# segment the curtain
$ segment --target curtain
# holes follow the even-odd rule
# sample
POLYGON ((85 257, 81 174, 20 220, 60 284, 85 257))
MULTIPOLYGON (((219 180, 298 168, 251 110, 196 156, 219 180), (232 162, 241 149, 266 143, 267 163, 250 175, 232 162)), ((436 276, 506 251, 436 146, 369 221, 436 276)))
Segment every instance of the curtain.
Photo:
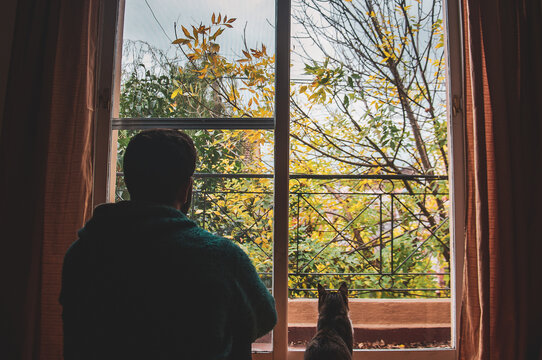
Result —
POLYGON ((62 332, 61 309, 58 302, 63 256, 91 211, 92 158, 95 67, 99 1, 85 0, 18 0, 14 34, 0 144, 0 274, 2 287, 1 332, 0 357, 7 359, 62 359, 62 332))
POLYGON ((542 359, 542 227, 542 2, 538 0, 524 1, 489 0, 463 0, 465 59, 465 105, 467 196, 465 253, 465 266, 459 344, 460 359, 542 359))

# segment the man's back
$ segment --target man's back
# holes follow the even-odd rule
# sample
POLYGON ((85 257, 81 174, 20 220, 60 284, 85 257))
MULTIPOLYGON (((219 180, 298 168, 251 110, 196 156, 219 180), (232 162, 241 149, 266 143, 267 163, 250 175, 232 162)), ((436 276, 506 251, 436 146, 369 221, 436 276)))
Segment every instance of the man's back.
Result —
POLYGON ((250 345, 255 339, 271 330, 277 320, 273 299, 258 277, 254 268, 242 250, 230 241, 210 234, 199 228, 179 211, 170 207, 133 202, 103 205, 96 209, 94 217, 79 233, 80 239, 72 245, 65 258, 61 299, 65 330, 65 359, 122 359, 127 358, 166 359, 241 359, 250 357, 250 345))

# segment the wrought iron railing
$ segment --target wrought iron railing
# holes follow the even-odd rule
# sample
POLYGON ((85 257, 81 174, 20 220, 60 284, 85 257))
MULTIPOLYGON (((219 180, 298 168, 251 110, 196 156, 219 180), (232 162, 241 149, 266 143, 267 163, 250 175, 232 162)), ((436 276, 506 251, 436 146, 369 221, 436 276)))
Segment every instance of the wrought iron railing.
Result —
MULTIPOLYGON (((290 187, 289 286, 291 297, 316 297, 316 284, 321 283, 327 287, 335 287, 343 281, 347 282, 353 297, 414 298, 450 297, 450 245, 447 176, 395 175, 312 175, 292 174, 290 187)), ((273 217, 272 194, 272 174, 196 174, 196 184, 190 216, 203 228, 236 241, 250 256, 265 283, 270 287, 272 275, 272 221, 273 217)), ((118 199, 126 198, 119 172, 117 191, 118 199)))

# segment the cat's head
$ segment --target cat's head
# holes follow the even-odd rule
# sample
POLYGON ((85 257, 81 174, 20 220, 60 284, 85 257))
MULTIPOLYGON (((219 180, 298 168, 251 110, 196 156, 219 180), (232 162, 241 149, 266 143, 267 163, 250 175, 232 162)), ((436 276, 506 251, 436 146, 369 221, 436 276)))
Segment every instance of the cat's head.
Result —
POLYGON ((344 311, 348 312, 348 290, 347 286, 345 282, 343 282, 337 291, 329 291, 325 289, 322 285, 318 284, 318 292, 319 296, 318 303, 318 310, 320 314, 324 311, 329 312, 339 312, 344 311))

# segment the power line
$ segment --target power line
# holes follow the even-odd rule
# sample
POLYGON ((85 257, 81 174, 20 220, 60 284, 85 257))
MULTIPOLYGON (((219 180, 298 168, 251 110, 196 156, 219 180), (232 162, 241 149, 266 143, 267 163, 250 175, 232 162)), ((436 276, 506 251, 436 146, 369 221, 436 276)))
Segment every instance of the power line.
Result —
POLYGON ((169 36, 159 21, 155 15, 155 14, 152 8, 148 2, 149 1, 145 0, 145 2, 151 13, 153 17, 161 29, 164 34, 170 42, 170 43, 173 41, 169 36))

